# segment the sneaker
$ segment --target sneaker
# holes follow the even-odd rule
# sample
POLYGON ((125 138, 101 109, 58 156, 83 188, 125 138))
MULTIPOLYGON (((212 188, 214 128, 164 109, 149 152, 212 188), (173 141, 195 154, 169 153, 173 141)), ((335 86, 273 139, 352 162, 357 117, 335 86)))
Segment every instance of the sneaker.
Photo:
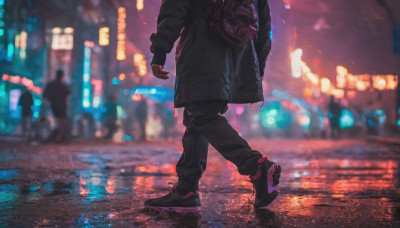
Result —
POLYGON ((254 207, 257 208, 268 206, 277 196, 279 191, 279 180, 281 171, 281 167, 277 164, 271 161, 266 158, 262 158, 258 160, 258 167, 255 175, 250 177, 252 183, 256 193, 254 207))
POLYGON ((176 191, 176 186, 174 186, 170 192, 166 195, 158 198, 150 199, 146 200, 144 204, 145 204, 145 208, 160 211, 164 211, 181 213, 186 214, 199 214, 201 211, 201 206, 198 191, 194 192, 188 192, 187 194, 183 195, 176 191))

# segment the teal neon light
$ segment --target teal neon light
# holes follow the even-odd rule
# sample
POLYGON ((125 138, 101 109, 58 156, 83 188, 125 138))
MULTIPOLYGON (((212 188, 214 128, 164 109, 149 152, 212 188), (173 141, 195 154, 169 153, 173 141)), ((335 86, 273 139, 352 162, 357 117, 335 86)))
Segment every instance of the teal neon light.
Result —
POLYGON ((340 127, 341 129, 346 128, 353 127, 355 123, 353 114, 348 110, 347 109, 343 109, 341 114, 340 121, 340 127))
POLYGON ((7 49, 7 56, 9 60, 12 60, 14 53, 14 47, 13 43, 9 43, 7 49))
POLYGON ((91 73, 91 47, 87 46, 84 46, 84 53, 83 68, 83 72, 82 99, 82 106, 85 108, 90 108, 91 106, 91 85, 90 81, 91 73))

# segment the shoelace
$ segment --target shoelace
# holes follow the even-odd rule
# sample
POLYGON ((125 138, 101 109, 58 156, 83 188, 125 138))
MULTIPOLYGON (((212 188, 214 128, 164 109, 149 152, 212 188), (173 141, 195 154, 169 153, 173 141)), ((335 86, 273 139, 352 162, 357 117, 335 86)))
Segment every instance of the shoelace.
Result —
POLYGON ((252 198, 254 196, 255 192, 255 188, 254 187, 253 180, 244 180, 251 183, 253 184, 253 185, 252 190, 252 198))

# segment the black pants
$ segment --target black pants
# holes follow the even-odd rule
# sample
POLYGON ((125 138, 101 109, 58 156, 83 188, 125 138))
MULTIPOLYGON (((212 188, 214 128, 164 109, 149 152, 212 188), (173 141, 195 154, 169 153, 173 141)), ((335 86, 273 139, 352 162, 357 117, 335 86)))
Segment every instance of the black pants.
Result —
POLYGON ((183 124, 187 127, 182 140, 183 148, 183 153, 176 167, 176 169, 179 179, 177 190, 182 193, 190 191, 194 191, 198 189, 199 181, 206 168, 208 149, 210 143, 223 157, 236 165, 240 174, 245 175, 252 175, 256 173, 258 159, 262 157, 260 153, 252 150, 246 141, 230 126, 225 117, 221 116, 226 110, 227 104, 221 101, 208 101, 206 102, 198 102, 185 105, 183 124))

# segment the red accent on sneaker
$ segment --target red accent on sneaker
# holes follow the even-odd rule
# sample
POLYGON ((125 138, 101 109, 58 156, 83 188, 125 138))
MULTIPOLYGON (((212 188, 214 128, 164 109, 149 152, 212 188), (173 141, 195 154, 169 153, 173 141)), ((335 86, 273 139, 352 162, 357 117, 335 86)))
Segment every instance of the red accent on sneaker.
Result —
POLYGON ((185 196, 183 196, 184 199, 192 197, 192 196, 196 194, 192 192, 188 192, 185 196))
POLYGON ((269 159, 266 157, 262 157, 264 158, 260 158, 258 161, 258 164, 260 164, 269 159))

